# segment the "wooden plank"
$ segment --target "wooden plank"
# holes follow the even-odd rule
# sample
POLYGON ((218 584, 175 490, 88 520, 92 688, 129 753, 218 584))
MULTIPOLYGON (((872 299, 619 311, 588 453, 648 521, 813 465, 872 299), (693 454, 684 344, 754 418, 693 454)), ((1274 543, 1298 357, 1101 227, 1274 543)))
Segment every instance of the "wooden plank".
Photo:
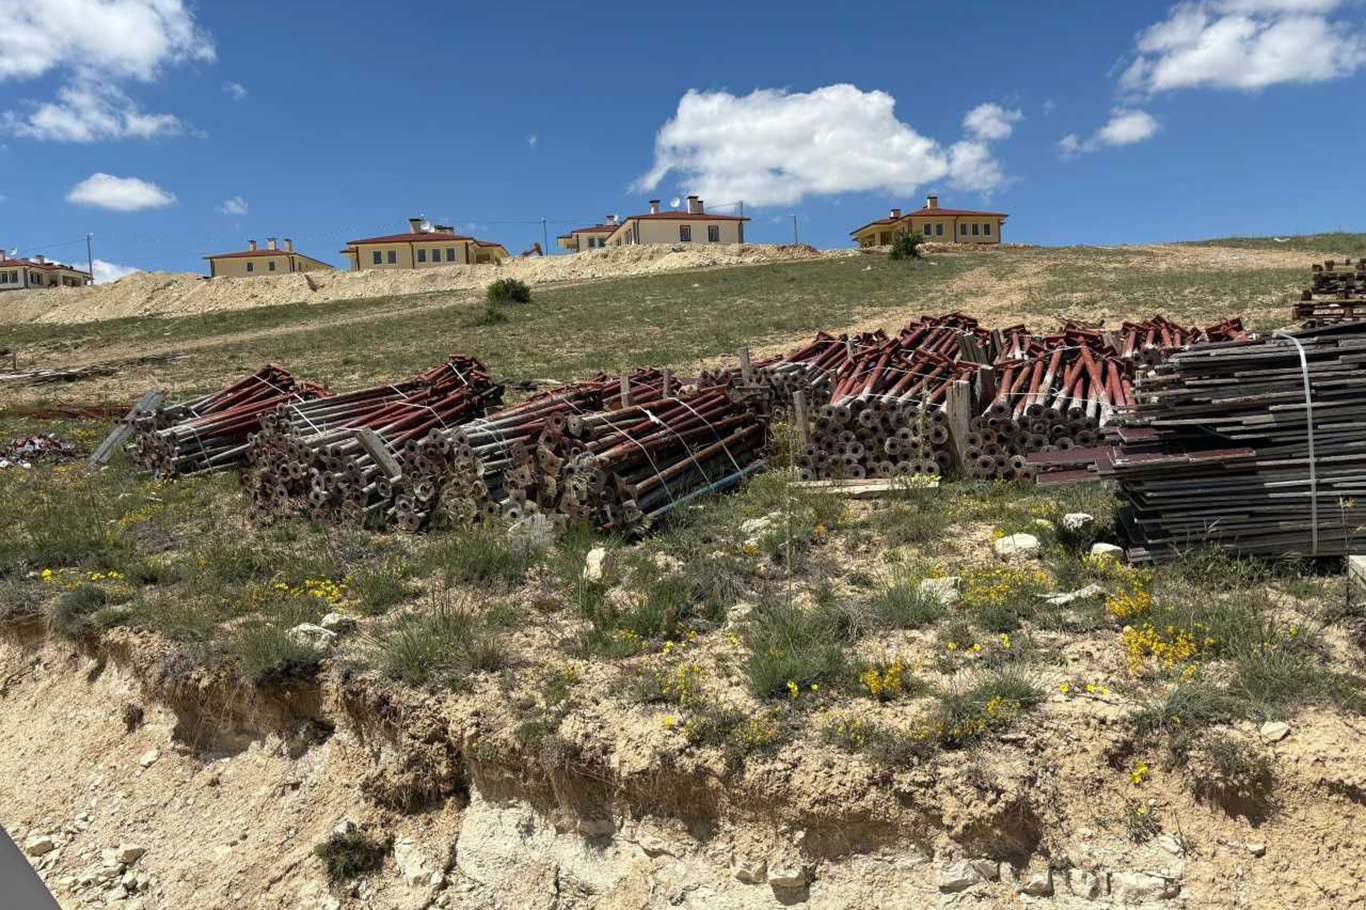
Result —
POLYGON ((356 437, 361 446, 367 451, 391 482, 400 479, 402 475, 401 468, 386 445, 372 429, 366 428, 358 430, 356 437))
POLYGON ((151 415, 165 401, 165 391, 148 390, 134 405, 125 417, 121 419, 91 455, 89 459, 90 464, 106 465, 116 451, 122 447, 133 434, 135 421, 142 417, 151 415))

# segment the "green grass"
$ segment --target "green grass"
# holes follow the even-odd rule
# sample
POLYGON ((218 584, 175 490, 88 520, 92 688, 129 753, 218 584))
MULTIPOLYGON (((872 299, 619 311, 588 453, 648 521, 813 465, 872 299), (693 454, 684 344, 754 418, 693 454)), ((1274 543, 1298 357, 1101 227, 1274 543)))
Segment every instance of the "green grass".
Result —
POLYGON ((325 841, 315 846, 314 853, 322 863, 328 880, 334 884, 340 884, 378 871, 383 868, 384 861, 391 848, 389 843, 374 839, 360 831, 333 832, 325 841))
POLYGON ((441 603, 433 611, 405 614, 374 639, 377 664, 387 676, 414 686, 434 685, 450 688, 460 685, 469 673, 498 670, 506 664, 506 655, 496 636, 485 625, 480 615, 473 607, 457 598, 450 598, 441 603))
POLYGON ((1361 257, 1366 255, 1366 233, 1330 232, 1317 234, 1295 235, 1281 238, 1286 242, 1279 242, 1271 237, 1228 237, 1185 242, 1189 245, 1227 247, 1254 250, 1269 250, 1319 252, 1329 254, 1327 258, 1361 257))
POLYGON ((793 686, 799 691, 808 691, 813 684, 827 687, 847 681, 851 664, 845 647, 851 637, 851 618, 848 613, 835 607, 818 604, 806 607, 775 599, 758 607, 747 622, 742 638, 746 653, 742 667, 751 693, 759 698, 777 698, 791 696, 793 686))

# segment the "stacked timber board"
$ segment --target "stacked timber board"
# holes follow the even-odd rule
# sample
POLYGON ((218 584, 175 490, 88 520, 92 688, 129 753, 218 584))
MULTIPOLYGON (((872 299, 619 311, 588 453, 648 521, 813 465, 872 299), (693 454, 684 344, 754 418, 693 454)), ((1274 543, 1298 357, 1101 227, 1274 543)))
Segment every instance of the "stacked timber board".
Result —
POLYGON ((1309 326, 1323 325, 1355 319, 1366 318, 1366 257, 1355 262, 1330 260, 1321 265, 1314 264, 1311 286, 1302 292, 1300 300, 1293 305, 1292 318, 1309 326))

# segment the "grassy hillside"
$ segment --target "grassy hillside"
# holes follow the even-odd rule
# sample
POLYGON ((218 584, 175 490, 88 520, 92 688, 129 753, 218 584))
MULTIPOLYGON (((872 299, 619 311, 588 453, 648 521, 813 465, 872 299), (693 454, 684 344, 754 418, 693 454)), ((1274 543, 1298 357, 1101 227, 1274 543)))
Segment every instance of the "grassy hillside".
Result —
POLYGON ((1331 232, 1319 234, 1295 235, 1277 239, 1273 237, 1230 237, 1188 242, 1190 245, 1226 247, 1257 250, 1277 250, 1321 252, 1356 258, 1366 255, 1366 233, 1331 232))

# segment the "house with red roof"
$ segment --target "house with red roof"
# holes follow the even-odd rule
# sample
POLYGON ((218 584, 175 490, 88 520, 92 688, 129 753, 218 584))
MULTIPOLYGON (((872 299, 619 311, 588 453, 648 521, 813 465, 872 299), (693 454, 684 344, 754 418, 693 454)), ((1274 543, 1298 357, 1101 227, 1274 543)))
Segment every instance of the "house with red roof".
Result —
POLYGON ((860 247, 872 247, 890 244, 897 233, 919 233, 926 241, 986 244, 1002 243, 1002 226, 1008 216, 1004 213, 962 209, 940 208, 937 195, 929 195, 923 208, 903 215, 901 208, 892 208, 889 217, 871 222, 850 233, 860 247))
POLYGON ((653 244, 736 244, 745 242, 744 226, 750 219, 738 216, 706 213, 703 201, 696 195, 687 196, 687 211, 660 211, 660 200, 650 200, 650 213, 631 216, 622 221, 607 238, 606 245, 653 244))
POLYGON ((348 259, 353 270, 377 268, 384 269, 417 269, 456 264, 498 264, 510 256, 502 244, 456 233, 450 225, 432 225, 420 218, 409 218, 409 232, 347 241, 347 248, 341 251, 348 259))
POLYGON ((8 256, 0 249, 0 292, 33 288, 64 287, 82 287, 93 283, 93 278, 89 273, 68 265, 47 260, 42 254, 28 258, 18 257, 17 252, 8 256))
POLYGON ((292 239, 284 238, 284 248, 278 248, 276 237, 267 238, 265 249, 259 249, 255 239, 248 240, 248 249, 243 251, 207 255, 203 258, 209 262, 209 277, 258 277, 267 275, 335 269, 330 264, 295 251, 292 239))
POLYGON ((607 239, 616 231, 619 226, 616 215, 608 215, 603 223, 575 229, 557 237, 558 247, 568 252, 579 252, 583 250, 605 247, 607 239))

